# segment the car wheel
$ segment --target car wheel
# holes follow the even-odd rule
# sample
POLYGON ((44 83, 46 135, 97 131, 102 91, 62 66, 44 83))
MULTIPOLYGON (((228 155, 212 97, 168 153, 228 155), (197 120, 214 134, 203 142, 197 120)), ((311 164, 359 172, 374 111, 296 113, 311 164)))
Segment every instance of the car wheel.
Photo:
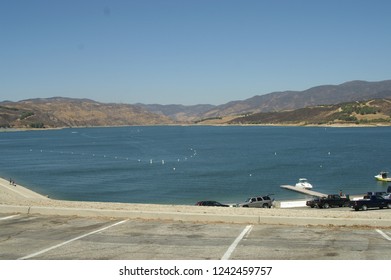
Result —
POLYGON ((325 203, 323 206, 323 208, 328 209, 330 207, 328 203, 325 203))
POLYGON ((391 209, 391 203, 388 203, 387 206, 388 209, 391 209))
POLYGON ((242 206, 248 208, 250 206, 247 205, 242 206))
POLYGON ((364 211, 366 211, 368 209, 367 205, 364 205, 360 208, 364 211))
POLYGON ((268 204, 263 204, 263 206, 261 207, 265 208, 269 208, 268 204))
POLYGON ((359 208, 355 207, 357 208, 354 208, 355 211, 359 211, 359 208))

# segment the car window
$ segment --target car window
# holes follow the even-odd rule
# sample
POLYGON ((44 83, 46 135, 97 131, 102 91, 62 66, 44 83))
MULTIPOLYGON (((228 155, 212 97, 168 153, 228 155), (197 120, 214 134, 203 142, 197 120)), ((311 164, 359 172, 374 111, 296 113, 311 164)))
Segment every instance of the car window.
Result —
POLYGON ((262 201, 262 198, 261 197, 257 197, 257 201, 262 201))
POLYGON ((264 196, 263 199, 266 200, 271 200, 270 197, 266 196, 264 196))

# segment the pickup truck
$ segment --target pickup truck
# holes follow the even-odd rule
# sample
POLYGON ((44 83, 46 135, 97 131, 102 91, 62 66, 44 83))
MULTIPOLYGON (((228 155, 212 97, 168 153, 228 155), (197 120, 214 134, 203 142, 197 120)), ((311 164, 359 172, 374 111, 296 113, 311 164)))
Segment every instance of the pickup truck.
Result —
POLYGON ((361 210, 365 211, 369 208, 378 208, 382 209, 386 207, 391 210, 391 199, 386 199, 383 197, 379 195, 372 195, 370 196, 366 196, 362 199, 351 201, 350 206, 355 210, 357 211, 361 209, 361 210))
POLYGON ((346 207, 350 205, 350 199, 347 197, 341 197, 340 195, 334 194, 330 194, 326 197, 323 197, 314 199, 312 200, 306 201, 306 205, 312 208, 316 207, 317 208, 341 207, 346 207))

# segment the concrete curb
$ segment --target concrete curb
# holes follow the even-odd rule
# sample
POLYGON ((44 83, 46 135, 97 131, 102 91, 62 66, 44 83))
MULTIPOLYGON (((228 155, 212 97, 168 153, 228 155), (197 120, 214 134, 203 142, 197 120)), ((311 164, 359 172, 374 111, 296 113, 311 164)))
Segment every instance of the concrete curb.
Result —
POLYGON ((136 219, 165 220, 179 221, 196 222, 210 222, 233 223, 246 223, 255 224, 259 222, 259 217, 254 215, 224 215, 210 214, 192 213, 170 212, 162 212, 140 211, 116 210, 93 209, 75 208, 45 207, 32 206, 30 209, 29 214, 54 215, 79 216, 88 217, 104 217, 136 219))
POLYGON ((0 213, 15 213, 28 214, 51 215, 69 216, 92 217, 117 218, 137 219, 158 220, 178 221, 189 222, 229 223, 240 224, 260 224, 283 225, 314 226, 358 226, 381 227, 391 227, 391 219, 354 219, 332 218, 306 217, 267 216, 255 215, 228 215, 201 213, 162 212, 142 211, 114 210, 76 208, 28 206, 0 205, 0 213))

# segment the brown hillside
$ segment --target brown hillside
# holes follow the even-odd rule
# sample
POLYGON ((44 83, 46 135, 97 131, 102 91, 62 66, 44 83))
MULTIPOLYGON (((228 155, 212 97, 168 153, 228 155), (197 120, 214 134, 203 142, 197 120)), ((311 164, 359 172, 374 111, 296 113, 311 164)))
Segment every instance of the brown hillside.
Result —
POLYGON ((265 113, 258 113, 237 118, 230 121, 229 124, 276 124, 299 125, 321 125, 325 124, 329 125, 336 124, 366 124, 370 125, 375 124, 391 125, 391 99, 376 99, 368 101, 344 103, 336 105, 330 105, 309 107, 290 111, 265 113))
POLYGON ((88 126, 110 126, 167 124, 172 123, 172 120, 165 116, 151 113, 137 106, 122 104, 106 104, 84 99, 51 98, 49 99, 35 99, 17 102, 4 102, 0 103, 0 127, 29 128, 46 128, 65 127, 88 126))

